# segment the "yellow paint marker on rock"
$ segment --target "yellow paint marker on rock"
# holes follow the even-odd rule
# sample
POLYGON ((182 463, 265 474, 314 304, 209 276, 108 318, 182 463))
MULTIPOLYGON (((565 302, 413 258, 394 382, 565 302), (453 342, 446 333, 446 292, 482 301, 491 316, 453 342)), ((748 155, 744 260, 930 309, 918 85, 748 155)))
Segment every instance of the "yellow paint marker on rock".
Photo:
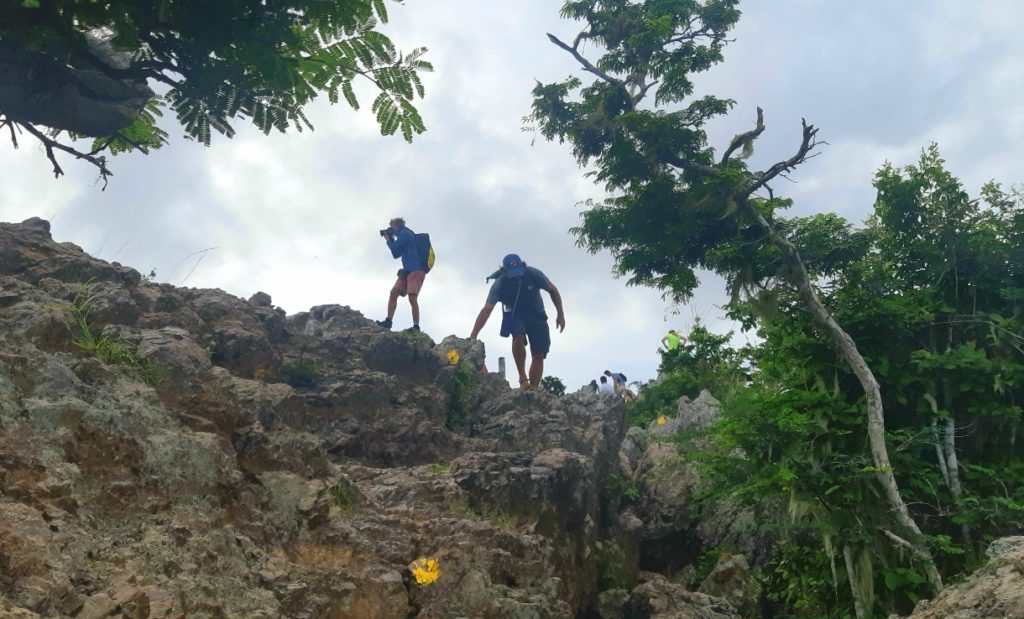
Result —
POLYGON ((656 424, 659 425, 665 425, 666 421, 666 417, 664 415, 657 417, 656 424))
POLYGON ((433 559, 421 558, 411 563, 409 567, 418 585, 425 586, 433 583, 440 577, 440 570, 437 561, 433 559))
POLYGON ((454 349, 450 349, 447 355, 449 361, 451 365, 457 364, 460 358, 459 353, 454 349))

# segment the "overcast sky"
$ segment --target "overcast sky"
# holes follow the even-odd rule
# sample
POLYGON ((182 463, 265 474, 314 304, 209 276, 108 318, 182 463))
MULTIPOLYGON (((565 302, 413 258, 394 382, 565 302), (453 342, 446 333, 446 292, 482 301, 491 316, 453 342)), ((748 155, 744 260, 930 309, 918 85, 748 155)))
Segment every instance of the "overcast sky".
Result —
MULTIPOLYGON (((559 20, 556 0, 413 0, 393 6, 386 31, 403 50, 425 45, 437 71, 424 79, 428 94, 419 106, 429 130, 411 144, 379 136, 366 96, 362 113, 320 101, 307 112, 317 131, 269 136, 244 128, 233 141, 215 137, 212 149, 180 139, 149 156, 131 155, 115 158, 110 186, 101 193, 92 168, 64 158, 65 177, 54 181, 43 152, 26 137, 19 151, 0 141, 0 221, 20 221, 33 215, 51 219, 54 238, 75 243, 100 258, 122 262, 171 284, 220 288, 244 298, 263 290, 290 314, 324 303, 348 304, 374 319, 382 318, 397 266, 376 232, 393 216, 403 215, 413 230, 430 233, 439 258, 421 293, 422 327, 437 341, 452 333, 466 337, 488 291, 484 279, 510 251, 544 271, 564 294, 567 331, 555 335, 546 370, 575 389, 606 369, 623 371, 631 380, 655 377, 658 341, 668 328, 688 329, 696 316, 720 331, 732 328, 721 318, 722 284, 708 277, 689 306, 669 308, 654 290, 630 288, 612 276, 609 255, 592 256, 577 248, 567 230, 578 223, 579 202, 605 195, 580 173, 566 147, 540 141, 521 130, 535 80, 558 81, 577 69, 569 57, 546 41, 546 31, 571 39, 579 25, 559 20), (197 265, 194 253, 215 246, 197 265)), ((800 117, 817 125, 830 146, 793 176, 795 183, 775 188, 795 198, 797 214, 834 210, 859 223, 873 202, 872 175, 887 160, 902 165, 915 161, 921 148, 934 141, 972 194, 989 178, 1012 184, 1024 180, 1024 36, 1024 3, 1014 0, 857 0, 748 0, 723 63, 698 80, 698 90, 737 100, 735 111, 712 126, 712 142, 719 145, 754 123, 756 105, 765 109, 767 129, 752 158, 755 166, 790 156, 798 144, 800 117)), ((491 369, 499 355, 510 357, 510 342, 497 336, 500 318, 496 311, 483 333, 491 369)), ((396 329, 412 324, 404 299, 395 318, 396 329)), ((172 138, 182 132, 169 123, 172 138)))

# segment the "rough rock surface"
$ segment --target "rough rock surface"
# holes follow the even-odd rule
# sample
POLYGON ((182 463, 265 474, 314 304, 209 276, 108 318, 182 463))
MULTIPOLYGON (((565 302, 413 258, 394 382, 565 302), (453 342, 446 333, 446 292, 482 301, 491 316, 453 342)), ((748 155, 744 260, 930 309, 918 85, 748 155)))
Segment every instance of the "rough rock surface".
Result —
POLYGON ((745 617, 758 616, 758 603, 761 592, 760 585, 754 575, 744 555, 723 554, 719 558, 718 562, 699 587, 699 592, 708 594, 722 599, 728 602, 745 617))
POLYGON ((945 588, 935 599, 920 602, 911 615, 911 619, 1007 619, 1024 617, 1024 536, 998 539, 990 545, 987 554, 990 560, 986 565, 967 578, 965 582, 945 588))
MULTIPOLYGON (((217 290, 188 289, 147 282, 133 269, 91 258, 73 244, 53 242, 46 222, 34 218, 22 224, 0 224, 0 615, 7 617, 215 617, 340 619, 569 618, 598 613, 602 555, 618 535, 600 492, 606 479, 617 472, 626 414, 620 401, 581 394, 560 398, 510 389, 502 378, 476 372, 483 358, 482 344, 451 337, 436 346, 427 335, 386 332, 346 306, 326 305, 289 317, 263 292, 246 301, 217 290), (120 363, 105 363, 76 344, 84 334, 69 320, 68 305, 88 300, 90 330, 103 342, 121 346, 120 363), (441 573, 434 583, 419 585, 409 565, 418 558, 436 559, 441 573), (458 350, 460 364, 450 364, 449 350, 458 350)), ((649 576, 616 606, 628 617, 726 617, 725 603, 649 576)))
MULTIPOLYGON (((633 427, 628 430, 619 452, 620 468, 636 487, 638 496, 634 504, 627 507, 620 517, 620 526, 637 539, 640 558, 639 569, 669 573, 693 586, 700 584, 691 580, 703 552, 726 550, 743 554, 756 565, 767 557, 771 543, 769 538, 758 530, 756 512, 725 501, 705 505, 700 517, 693 513, 692 498, 703 483, 700 473, 673 439, 681 433, 693 433, 708 428, 720 414, 720 403, 705 389, 696 399, 679 398, 677 415, 665 418, 662 424, 652 422, 647 428, 633 427)), ((686 450, 702 449, 704 439, 694 436, 686 450)))
POLYGON ((733 619, 739 616, 727 601, 699 592, 691 592, 680 584, 671 582, 662 575, 648 572, 640 572, 637 586, 631 591, 620 589, 613 589, 601 592, 595 614, 601 619, 733 619))

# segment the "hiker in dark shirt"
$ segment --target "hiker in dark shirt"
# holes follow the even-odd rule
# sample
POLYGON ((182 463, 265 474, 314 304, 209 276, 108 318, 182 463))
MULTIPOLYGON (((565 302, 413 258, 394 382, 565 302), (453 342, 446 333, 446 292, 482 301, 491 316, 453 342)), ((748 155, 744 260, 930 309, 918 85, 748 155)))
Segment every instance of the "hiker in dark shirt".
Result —
POLYGON ((604 376, 611 379, 615 393, 621 396, 626 388, 626 383, 627 379, 625 375, 619 372, 612 372, 609 370, 604 370, 604 376))
POLYGON ((509 254, 503 259, 501 272, 490 289, 487 299, 476 320, 469 339, 475 339, 486 323, 495 305, 500 302, 503 306, 501 332, 502 337, 513 336, 512 350, 519 377, 520 387, 524 389, 536 388, 540 383, 543 373, 544 360, 550 348, 550 333, 543 301, 540 291, 544 290, 548 292, 556 309, 556 327, 563 332, 565 327, 565 319, 560 293, 553 283, 538 269, 526 266, 517 254, 509 254), (532 358, 528 376, 525 367, 527 341, 530 348, 532 358))
POLYGON ((402 267, 398 272, 398 277, 389 295, 387 319, 376 323, 389 330, 392 326, 392 322, 397 306, 398 296, 408 296, 412 314, 413 326, 405 331, 420 332, 418 296, 424 282, 427 268, 418 250, 415 235, 411 230, 406 227, 404 219, 400 218, 391 219, 388 229, 381 230, 381 236, 386 240, 393 257, 402 260, 402 267))

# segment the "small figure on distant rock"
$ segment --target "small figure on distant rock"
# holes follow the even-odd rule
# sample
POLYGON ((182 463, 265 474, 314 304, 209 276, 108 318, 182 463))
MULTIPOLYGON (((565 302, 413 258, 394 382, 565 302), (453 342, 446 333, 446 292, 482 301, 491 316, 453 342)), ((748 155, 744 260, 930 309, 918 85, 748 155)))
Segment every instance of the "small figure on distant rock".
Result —
POLYGON ((613 383, 609 381, 607 376, 600 376, 600 384, 598 388, 599 393, 603 393, 614 394, 614 388, 613 383))
POLYGON ((487 321, 495 305, 500 301, 504 307, 500 334, 503 338, 511 335, 513 356, 519 375, 520 387, 524 389, 536 388, 540 384, 543 373, 544 360, 549 352, 551 340, 547 317, 540 291, 544 290, 548 292, 557 311, 556 324, 560 331, 564 331, 565 319, 560 292, 540 269, 529 267, 515 254, 509 254, 502 260, 502 267, 490 289, 485 304, 479 313, 469 338, 475 339, 487 321), (529 344, 532 358, 528 376, 525 365, 527 340, 529 344))
POLYGON ((380 231, 381 237, 385 239, 393 257, 402 260, 402 267, 397 273, 397 279, 390 293, 386 320, 377 321, 378 325, 387 329, 391 328, 399 296, 408 296, 412 314, 413 326, 405 331, 412 332, 420 332, 419 320, 420 316, 418 299, 428 268, 426 261, 420 252, 415 233, 406 226, 403 218, 399 217, 391 220, 388 227, 380 231))
POLYGON ((596 393, 599 391, 599 387, 597 381, 597 379, 593 379, 586 387, 587 389, 596 393))
POLYGON ((627 379, 625 375, 619 372, 612 372, 609 370, 604 370, 604 376, 611 379, 615 393, 621 396, 626 388, 627 379))
POLYGON ((661 339, 661 343, 665 348, 666 351, 673 351, 678 349, 681 343, 686 339, 675 330, 671 328, 666 335, 661 339))

